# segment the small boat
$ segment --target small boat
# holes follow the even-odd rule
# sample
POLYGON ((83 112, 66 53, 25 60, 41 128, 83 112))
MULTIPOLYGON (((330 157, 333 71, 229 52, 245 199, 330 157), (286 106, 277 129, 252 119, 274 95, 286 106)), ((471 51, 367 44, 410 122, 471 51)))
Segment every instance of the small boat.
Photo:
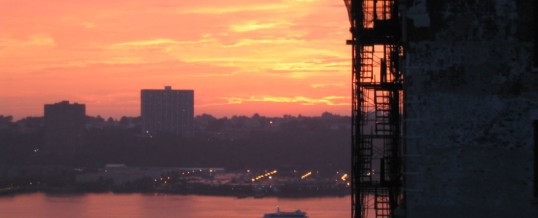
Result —
POLYGON ((307 213, 300 210, 298 210, 291 212, 287 212, 281 211, 279 210, 281 209, 277 208, 276 212, 272 213, 268 213, 264 214, 263 218, 307 218, 309 217, 305 214, 307 213))

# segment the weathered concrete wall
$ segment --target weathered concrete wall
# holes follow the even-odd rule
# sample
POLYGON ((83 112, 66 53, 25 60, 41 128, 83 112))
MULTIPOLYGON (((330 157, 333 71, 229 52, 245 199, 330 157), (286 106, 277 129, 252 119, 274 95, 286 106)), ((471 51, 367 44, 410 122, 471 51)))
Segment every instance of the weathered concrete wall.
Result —
POLYGON ((532 121, 538 119, 538 72, 532 70, 533 50, 533 1, 511 0, 415 0, 408 4, 407 17, 408 48, 405 66, 405 119, 407 215, 412 217, 538 217, 538 205, 533 196, 533 150, 534 142, 532 121))

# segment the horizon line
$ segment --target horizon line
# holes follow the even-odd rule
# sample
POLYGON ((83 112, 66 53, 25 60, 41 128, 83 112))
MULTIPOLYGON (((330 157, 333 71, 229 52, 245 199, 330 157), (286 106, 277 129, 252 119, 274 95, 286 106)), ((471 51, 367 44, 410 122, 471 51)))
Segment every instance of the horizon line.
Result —
MULTIPOLYGON (((217 116, 207 113, 203 113, 194 115, 193 118, 204 115, 209 115, 214 117, 218 119, 226 118, 241 117, 246 117, 251 118, 257 115, 261 117, 272 118, 284 118, 285 116, 298 117, 321 117, 324 113, 328 113, 334 116, 347 117, 351 117, 351 115, 340 114, 332 112, 326 111, 325 111, 317 115, 305 115, 299 114, 295 115, 289 114, 284 114, 277 116, 266 116, 259 113, 255 113, 251 115, 244 115, 236 114, 228 116, 217 116)), ((16 119, 15 120, 15 116, 11 115, 0 114, 0 117, 12 117, 12 122, 17 122, 27 118, 41 118, 45 116, 43 115, 31 115, 21 116, 20 118, 16 119)), ((101 114, 93 115, 86 114, 86 117, 100 117, 104 119, 114 118, 112 119, 114 120, 118 120, 122 118, 122 117, 131 118, 137 118, 142 116, 140 115, 135 116, 123 115, 118 117, 114 116, 110 116, 108 117, 99 115, 101 114)))

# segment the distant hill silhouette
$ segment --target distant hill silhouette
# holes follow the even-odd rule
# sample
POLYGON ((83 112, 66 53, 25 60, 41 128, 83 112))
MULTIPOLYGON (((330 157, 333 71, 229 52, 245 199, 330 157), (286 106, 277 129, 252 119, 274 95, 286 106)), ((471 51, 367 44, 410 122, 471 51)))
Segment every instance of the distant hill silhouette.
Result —
MULTIPOLYGON (((244 116, 234 116, 230 118, 218 118, 205 114, 195 117, 195 136, 187 138, 169 135, 149 136, 140 135, 140 117, 123 117, 118 120, 95 117, 88 117, 86 124, 87 138, 82 149, 76 155, 75 161, 66 165, 72 166, 101 167, 108 163, 122 163, 133 166, 170 166, 223 167, 231 169, 250 168, 282 168, 315 169, 329 171, 340 169, 348 170, 350 166, 351 120, 349 116, 334 115, 327 112, 318 117, 291 116, 275 117, 266 117, 256 114, 250 117, 244 116)), ((43 118, 30 117, 15 122, 8 116, 0 116, 0 164, 9 165, 38 164, 59 164, 56 160, 46 155, 43 140, 43 118)))

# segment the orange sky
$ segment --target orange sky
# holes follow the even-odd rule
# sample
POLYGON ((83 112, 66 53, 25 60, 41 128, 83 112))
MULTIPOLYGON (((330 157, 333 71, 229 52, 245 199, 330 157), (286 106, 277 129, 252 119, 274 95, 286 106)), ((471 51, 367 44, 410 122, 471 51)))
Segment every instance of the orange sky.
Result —
POLYGON ((325 111, 346 115, 350 113, 351 74, 350 61, 351 48, 344 43, 349 38, 347 12, 342 0, 204 0, 188 1, 166 0, 0 0, 0 115, 13 115, 17 119, 27 116, 43 116, 43 104, 67 100, 86 104, 87 114, 107 117, 136 116, 140 114, 140 89, 160 89, 169 84, 175 89, 195 89, 195 114, 209 113, 216 116, 249 115, 256 113, 269 116, 294 115, 318 115, 325 111))

